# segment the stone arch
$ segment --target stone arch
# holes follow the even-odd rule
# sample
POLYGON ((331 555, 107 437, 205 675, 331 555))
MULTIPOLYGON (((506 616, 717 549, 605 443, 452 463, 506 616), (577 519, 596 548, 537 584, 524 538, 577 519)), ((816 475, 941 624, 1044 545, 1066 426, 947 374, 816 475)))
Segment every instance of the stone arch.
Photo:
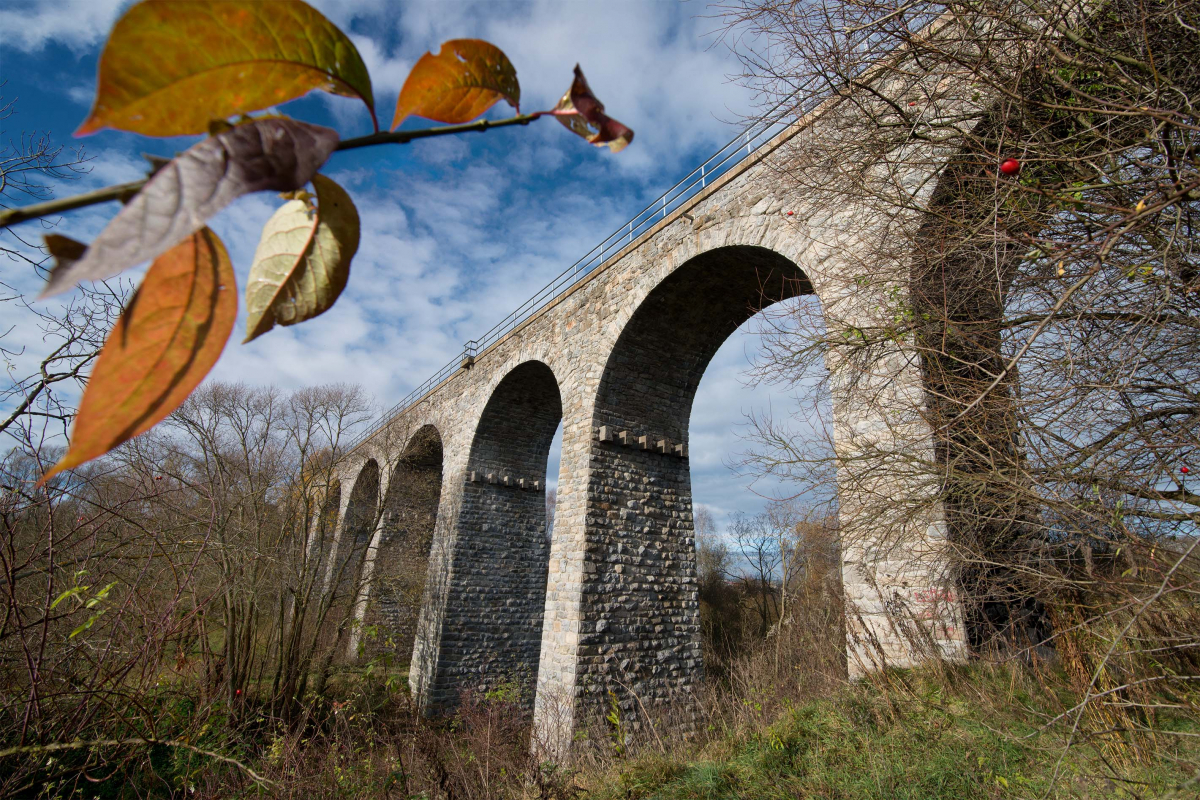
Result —
POLYGON ((579 671, 594 678, 576 685, 577 698, 586 706, 601 707, 612 688, 635 715, 635 697, 604 679, 611 674, 627 684, 636 683, 642 703, 665 699, 692 684, 701 667, 690 470, 686 455, 692 402, 704 370, 720 346, 739 326, 767 305, 813 291, 807 277, 792 261, 767 248, 735 245, 716 248, 687 260, 651 290, 626 323, 608 357, 595 399, 587 500, 588 534, 580 625, 579 671))
POLYGON ((693 397, 708 362, 724 342, 742 323, 770 304, 813 291, 805 274, 790 259, 764 247, 734 245, 719 247, 694 256, 651 289, 627 321, 608 356, 593 409, 593 425, 625 430, 640 427, 648 434, 685 444, 693 397))
POLYGON ((362 589, 363 607, 357 615, 364 626, 379 628, 379 635, 365 639, 367 653, 393 651, 397 658, 406 659, 412 655, 442 489, 444 450, 441 432, 432 424, 426 424, 415 430, 397 459, 387 482, 375 539, 367 553, 362 589))
POLYGON ((316 499, 316 508, 308 534, 307 553, 311 563, 316 563, 315 584, 319 589, 327 578, 333 548, 336 538, 342 499, 342 482, 335 477, 331 479, 325 488, 323 495, 316 499))
POLYGON ((326 578, 326 587, 340 598, 352 598, 357 595, 362 563, 376 525, 379 505, 380 473, 379 465, 376 459, 372 458, 366 460, 358 471, 341 515, 326 578))
POLYGON ((514 681, 526 687, 536 680, 541 638, 550 545, 545 535, 545 472, 550 445, 562 415, 562 396, 554 372, 542 361, 524 361, 506 373, 490 393, 472 437, 453 533, 447 583, 431 663, 419 664, 414 652, 414 672, 424 708, 452 706, 462 689, 482 689, 514 681))
POLYGON ((335 478, 328 485, 324 494, 319 503, 314 529, 319 534, 323 534, 326 540, 332 540, 337 524, 341 504, 342 482, 335 478))

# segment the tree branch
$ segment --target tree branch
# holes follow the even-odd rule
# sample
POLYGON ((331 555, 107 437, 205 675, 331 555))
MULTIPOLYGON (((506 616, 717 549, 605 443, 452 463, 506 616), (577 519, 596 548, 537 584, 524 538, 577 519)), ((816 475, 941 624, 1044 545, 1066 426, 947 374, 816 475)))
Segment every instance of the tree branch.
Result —
MULTIPOLYGON (((66 198, 49 200, 41 203, 0 211, 0 229, 26 221, 105 202, 128 199, 138 192, 148 181, 149 177, 142 180, 121 184, 66 198)), ((379 132, 366 136, 341 141, 334 151, 342 151, 385 144, 406 144, 418 139, 476 131, 484 132, 490 129, 518 125, 527 125, 543 115, 539 112, 495 121, 484 119, 469 123, 406 131, 379 132)))

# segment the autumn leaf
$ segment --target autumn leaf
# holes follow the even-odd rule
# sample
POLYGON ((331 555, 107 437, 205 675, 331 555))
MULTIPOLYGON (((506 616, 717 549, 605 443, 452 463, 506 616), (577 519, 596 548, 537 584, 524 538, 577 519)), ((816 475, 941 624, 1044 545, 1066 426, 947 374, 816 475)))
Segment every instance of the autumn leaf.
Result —
POLYGON ((554 109, 548 113, 556 117, 565 127, 593 144, 608 146, 613 153, 623 149, 632 141, 634 134, 632 130, 604 113, 604 106, 591 91, 580 67, 575 65, 573 83, 554 109))
POLYGON ((304 199, 293 199, 278 209, 265 226, 254 258, 246 291, 246 304, 248 314, 246 343, 264 334, 277 324, 287 326, 315 317, 332 307, 348 281, 351 260, 359 245, 360 229, 358 213, 348 194, 333 180, 317 173, 312 180, 316 193, 317 205, 315 209, 304 199))
POLYGON ((92 110, 75 135, 90 134, 107 127, 154 136, 165 136, 206 133, 210 121, 275 106, 316 89, 363 99, 375 120, 370 77, 353 41, 317 11, 300 0, 146 0, 131 7, 116 23, 100 57, 97 93, 92 110))
POLYGON ((72 263, 83 257, 87 247, 84 243, 59 234, 45 234, 44 238, 46 250, 51 256, 55 258, 57 263, 72 263))
POLYGON ((461 39, 444 42, 437 55, 428 52, 421 57, 408 76, 401 91, 392 125, 393 131, 411 114, 446 123, 465 123, 481 115, 502 98, 515 108, 519 108, 520 90, 515 68, 500 49, 485 41, 472 39, 461 39))
POLYGON ((338 134, 330 129, 285 118, 266 118, 247 123, 197 143, 157 172, 77 259, 63 258, 53 267, 41 298, 69 290, 83 280, 103 280, 137 264, 157 257, 182 239, 203 227, 207 220, 239 196, 258 190, 291 191, 304 187, 337 146, 338 134))
POLYGON ((237 316, 237 295, 234 273, 225 247, 211 230, 204 228, 156 259, 104 344, 83 394, 66 455, 42 477, 41 484, 58 473, 90 461, 155 425, 179 406, 213 367, 227 342, 237 316))

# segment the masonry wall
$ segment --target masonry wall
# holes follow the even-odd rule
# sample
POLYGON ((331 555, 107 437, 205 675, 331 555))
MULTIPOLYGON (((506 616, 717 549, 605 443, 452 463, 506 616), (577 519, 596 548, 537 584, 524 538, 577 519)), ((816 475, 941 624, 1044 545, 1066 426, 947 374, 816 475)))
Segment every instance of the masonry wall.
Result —
POLYGON ((614 693, 633 726, 642 720, 638 705, 667 703, 696 688, 702 672, 691 486, 688 459, 688 426, 695 393, 708 363, 724 341, 745 321, 766 305, 811 289, 795 265, 768 250, 750 247, 732 247, 698 256, 663 280, 642 303, 626 325, 605 366, 594 411, 586 526, 588 533, 583 592, 590 600, 581 607, 581 634, 577 659, 578 705, 589 710, 603 708, 609 692, 614 693), (637 697, 627 686, 637 683, 637 697))

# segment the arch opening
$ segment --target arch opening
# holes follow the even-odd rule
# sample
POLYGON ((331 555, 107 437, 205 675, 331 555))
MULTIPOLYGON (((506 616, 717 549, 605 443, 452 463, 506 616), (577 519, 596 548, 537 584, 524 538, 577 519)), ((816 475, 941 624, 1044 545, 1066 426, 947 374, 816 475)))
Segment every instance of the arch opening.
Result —
POLYGON ((361 623, 366 634, 361 639, 363 655, 393 653, 400 664, 404 664, 412 655, 441 494, 443 477, 443 446, 441 434, 433 425, 424 425, 413 434, 391 473, 383 503, 377 541, 370 553, 369 597, 361 623))
POLYGON ((706 369, 696 393, 689 424, 690 455, 704 675, 706 680, 727 681, 750 660, 765 656, 777 662, 806 664, 793 683, 820 692, 826 680, 845 678, 845 649, 831 385, 828 368, 813 342, 825 339, 824 311, 816 295, 806 295, 769 306, 753 316, 722 344, 706 369), (772 645, 763 648, 769 633, 772 645))
POLYGON ((488 690, 503 685, 519 685, 524 702, 532 703, 532 686, 536 683, 549 561, 549 544, 546 532, 546 471, 551 445, 562 417, 562 402, 557 380, 546 363, 531 361, 518 365, 499 382, 485 406, 473 438, 464 483, 437 673, 429 698, 437 707, 453 704, 462 689, 488 690))
POLYGON ((335 593, 337 599, 354 596, 357 592, 362 562, 373 532, 377 516, 380 482, 380 472, 378 464, 374 459, 369 459, 362 467, 353 484, 339 534, 334 544, 334 557, 331 561, 326 583, 335 593))
POLYGON ((332 544, 324 584, 330 607, 338 609, 335 613, 328 615, 321 636, 322 640, 332 645, 339 658, 350 656, 347 640, 354 641, 351 631, 356 601, 364 585, 362 573, 364 561, 377 520, 380 483, 379 463, 370 458, 362 467, 355 479, 332 544))
POLYGON ((562 441, 564 430, 561 420, 551 441, 545 472, 546 480, 546 534, 548 541, 552 541, 557 507, 557 494, 559 473, 561 468, 562 452, 562 441))
POLYGON ((342 487, 340 480, 331 481, 326 491, 325 496, 319 508, 315 533, 319 540, 331 541, 335 533, 338 513, 340 508, 342 487))
POLYGON ((338 517, 341 506, 342 483, 335 478, 328 484, 309 533, 307 548, 308 557, 316 564, 314 583, 318 589, 326 585, 332 571, 333 549, 337 534, 338 517))
POLYGON ((676 269, 647 296, 627 323, 608 358, 596 398, 587 509, 589 524, 584 580, 576 697, 593 713, 604 706, 611 689, 631 719, 637 719, 636 703, 666 702, 695 685, 702 671, 698 592, 689 452, 689 423, 696 392, 705 369, 722 344, 745 322, 768 305, 813 291, 809 280, 793 262, 769 249, 734 245, 698 255, 676 269), (606 679, 618 673, 628 690, 606 679))

